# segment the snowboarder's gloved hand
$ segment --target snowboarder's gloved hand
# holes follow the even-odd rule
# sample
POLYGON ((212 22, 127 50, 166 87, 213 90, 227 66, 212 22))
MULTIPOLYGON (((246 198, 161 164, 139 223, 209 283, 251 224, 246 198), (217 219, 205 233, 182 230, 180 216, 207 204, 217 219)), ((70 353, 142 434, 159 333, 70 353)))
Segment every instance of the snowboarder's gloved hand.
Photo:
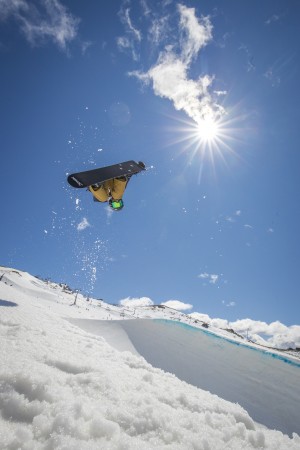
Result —
POLYGON ((101 187, 101 184, 99 183, 92 185, 93 190, 96 191, 101 187))

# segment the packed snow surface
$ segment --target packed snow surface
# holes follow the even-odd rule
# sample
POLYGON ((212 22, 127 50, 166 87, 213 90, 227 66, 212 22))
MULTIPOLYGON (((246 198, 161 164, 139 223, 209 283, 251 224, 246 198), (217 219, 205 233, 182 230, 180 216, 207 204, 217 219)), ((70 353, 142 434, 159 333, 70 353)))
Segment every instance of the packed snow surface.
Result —
MULTIPOLYGON (((133 318, 135 314, 95 301, 87 301, 79 295, 74 305, 74 294, 66 292, 58 285, 45 283, 26 273, 0 267, 0 333, 1 337, 0 398, 0 448, 10 450, 93 449, 143 449, 198 450, 239 449, 300 450, 300 438, 297 433, 284 434, 280 431, 268 429, 254 421, 243 407, 192 385, 197 378, 208 379, 210 373, 218 389, 218 381, 209 365, 213 368, 221 353, 225 355, 218 369, 225 367, 226 356, 231 365, 230 345, 243 364, 257 352, 207 335, 172 323, 152 320, 119 320, 120 327, 115 319, 133 318), (184 360, 183 374, 177 373, 184 381, 158 367, 175 372, 184 360), (201 370, 200 358, 196 351, 199 343, 204 360, 201 370), (93 319, 93 326, 86 325, 86 319, 93 319), (139 353, 144 354, 153 365, 149 364, 139 353), (174 369, 163 365, 174 364, 174 369), (191 373, 197 367, 198 373, 191 373), (193 359, 199 363, 192 364, 193 359)), ((253 369, 240 388, 238 368, 234 367, 234 382, 239 390, 253 390, 251 380, 254 376, 257 387, 265 382, 265 378, 273 377, 279 366, 292 369, 300 376, 299 367, 260 353, 266 369, 259 373, 253 369)), ((280 395, 281 406, 291 402, 291 392, 296 392, 295 398, 299 404, 296 387, 281 377, 290 375, 289 369, 278 375, 279 380, 284 386, 280 395)), ((263 415, 271 414, 272 405, 264 409, 263 415)), ((292 420, 295 412, 293 403, 288 420, 292 420)), ((226 377, 223 384, 234 391, 226 377)), ((243 378, 246 370, 242 366, 239 372, 243 378)))
POLYGON ((128 341, 128 351, 133 345, 135 350, 154 366, 175 374, 178 378, 233 402, 237 402, 249 412, 253 419, 271 428, 277 429, 289 434, 295 431, 300 434, 300 423, 299 418, 300 406, 300 363, 285 360, 280 356, 267 353, 248 346, 243 346, 239 343, 233 343, 223 338, 179 322, 175 322, 168 320, 150 320, 144 319, 109 322, 83 319, 73 319, 72 323, 76 324, 87 331, 104 336, 110 344, 121 350, 128 341), (126 340, 122 339, 121 332, 125 334, 126 340), (288 385, 293 389, 287 389, 288 385))

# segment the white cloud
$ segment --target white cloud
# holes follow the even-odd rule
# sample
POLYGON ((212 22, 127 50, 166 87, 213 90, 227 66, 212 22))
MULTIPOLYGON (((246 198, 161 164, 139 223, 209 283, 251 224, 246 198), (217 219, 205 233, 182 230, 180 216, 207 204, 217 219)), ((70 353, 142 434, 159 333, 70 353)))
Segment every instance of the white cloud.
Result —
POLYGON ((210 89, 213 81, 214 76, 204 75, 195 80, 189 78, 188 74, 191 64, 196 58, 201 50, 212 38, 212 25, 208 17, 196 18, 195 9, 178 4, 179 24, 177 33, 179 34, 179 50, 176 42, 165 46, 164 50, 159 55, 157 61, 147 72, 136 71, 130 72, 129 75, 138 78, 141 82, 152 85, 155 95, 166 98, 172 101, 176 110, 183 110, 191 118, 199 124, 203 119, 220 116, 225 112, 221 106, 214 102, 210 93, 210 89))
POLYGON ((209 322, 211 321, 210 317, 206 314, 195 312, 194 312, 190 314, 190 316, 198 320, 205 322, 209 322))
POLYGON ((278 321, 273 322, 269 324, 262 321, 256 321, 249 318, 230 322, 223 319, 211 318, 206 314, 205 314, 195 312, 190 314, 191 317, 207 323, 211 326, 225 329, 229 328, 249 339, 260 344, 272 347, 284 349, 291 348, 300 348, 300 326, 298 325, 287 326, 278 321))
POLYGON ((237 332, 244 335, 257 342, 266 345, 278 348, 291 348, 300 347, 300 326, 295 325, 287 328, 287 326, 278 321, 273 322, 269 324, 265 322, 248 319, 241 320, 238 320, 230 323, 230 326, 237 332), (268 339, 267 336, 271 336, 268 339))
POLYGON ((269 339, 268 338, 268 343, 274 347, 279 348, 300 348, 300 326, 294 325, 290 327, 283 333, 281 335, 280 333, 276 334, 269 339))
POLYGON ((189 315, 193 318, 209 324, 209 325, 213 327, 226 329, 229 328, 229 323, 228 321, 224 319, 214 318, 213 319, 209 317, 209 315, 196 312, 192 313, 189 315))
POLYGON ((219 278, 219 275, 215 274, 210 274, 205 272, 200 274, 199 273, 198 278, 209 280, 208 281, 208 282, 215 285, 219 278))
POLYGON ((25 0, 0 0, 0 20, 6 20, 12 16, 19 24, 22 32, 28 41, 33 45, 39 45, 43 43, 47 40, 51 40, 63 50, 67 50, 67 44, 74 40, 77 34, 79 19, 75 17, 67 11, 67 8, 60 3, 59 0, 48 0, 32 2, 25 0))
MULTIPOLYGON (((132 58, 136 61, 140 60, 139 59, 138 45, 139 45, 142 39, 142 35, 140 31, 134 26, 130 14, 130 8, 128 5, 131 3, 127 0, 125 0, 123 3, 119 12, 119 16, 121 21, 125 27, 126 36, 122 36, 117 38, 117 45, 120 51, 129 50, 131 53, 132 58)), ((145 3, 141 6, 145 7, 146 5, 145 3)))
POLYGON ((272 335, 285 332, 289 329, 287 327, 278 321, 268 324, 262 321, 255 321, 251 319, 243 319, 230 323, 233 327, 241 332, 245 332, 245 331, 249 330, 253 333, 269 335, 272 335))
POLYGON ((180 301, 176 300, 171 300, 161 303, 163 305, 167 306, 167 307, 175 309, 179 311, 183 311, 188 310, 193 308, 193 305, 184 303, 180 301))
POLYGON ((181 57, 189 64, 197 55, 201 48, 205 46, 212 38, 212 25, 208 17, 202 17, 201 20, 198 20, 195 14, 195 8, 189 8, 179 3, 178 8, 180 16, 181 45, 182 49, 181 57))
POLYGON ((278 21, 280 18, 280 16, 276 14, 273 14, 270 18, 265 21, 265 24, 269 25, 274 22, 278 21))
POLYGON ((148 297, 134 298, 127 297, 127 298, 120 300, 119 303, 122 306, 130 307, 131 308, 147 306, 150 306, 154 304, 152 300, 149 298, 148 297))
POLYGON ((228 326, 229 324, 227 320, 218 318, 213 318, 215 319, 211 319, 210 322, 211 326, 218 328, 228 329, 228 326))
POLYGON ((82 231, 88 227, 90 227, 91 226, 86 218, 83 218, 81 222, 77 225, 77 229, 78 231, 82 231))

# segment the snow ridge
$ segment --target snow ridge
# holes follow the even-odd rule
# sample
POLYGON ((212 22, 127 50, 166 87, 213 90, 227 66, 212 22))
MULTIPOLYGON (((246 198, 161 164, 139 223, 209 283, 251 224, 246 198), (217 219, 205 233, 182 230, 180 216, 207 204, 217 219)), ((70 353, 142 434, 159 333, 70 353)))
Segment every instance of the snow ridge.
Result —
POLYGON ((74 296, 60 288, 47 285, 26 273, 2 268, 3 277, 0 283, 0 334, 1 338, 0 399, 0 448, 6 450, 97 449, 117 450, 142 449, 196 450, 241 449, 295 450, 300 448, 300 438, 295 432, 291 438, 278 431, 267 429, 255 423, 243 408, 181 381, 173 375, 152 366, 141 357, 128 351, 119 352, 107 343, 103 337, 87 332, 66 320, 72 318, 103 319, 116 314, 113 309, 91 308, 90 303, 80 296, 74 306, 74 296))

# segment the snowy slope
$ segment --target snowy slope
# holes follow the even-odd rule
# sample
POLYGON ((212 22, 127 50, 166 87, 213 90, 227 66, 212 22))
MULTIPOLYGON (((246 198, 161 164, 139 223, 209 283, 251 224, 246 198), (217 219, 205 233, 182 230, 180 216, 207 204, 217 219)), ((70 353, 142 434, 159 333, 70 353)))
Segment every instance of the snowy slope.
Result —
MULTIPOLYGON (((150 449, 259 449, 300 449, 300 438, 295 432, 291 438, 278 431, 272 431, 255 423, 243 408, 184 382, 172 375, 150 365, 139 354, 138 342, 149 343, 148 352, 155 356, 156 343, 152 340, 151 327, 147 332, 147 339, 142 338, 146 332, 145 322, 136 320, 127 321, 119 320, 136 316, 137 312, 125 310, 94 301, 89 301, 78 295, 77 304, 70 307, 74 302, 74 295, 63 291, 62 287, 54 284, 47 284, 23 272, 0 268, 0 325, 1 347, 0 390, 0 449, 150 449), (78 326, 70 322, 79 319, 95 319, 93 323, 106 320, 102 337, 96 330, 84 330, 83 322, 78 326), (112 345, 124 347, 118 351, 104 339, 104 335, 112 345)), ((178 352, 178 334, 187 331, 173 324, 172 331, 174 339, 163 337, 170 355, 178 352)), ((164 333, 168 325, 148 320, 148 324, 163 326, 164 333)), ((153 311, 146 311, 147 315, 153 316, 153 311)), ((286 387, 286 394, 292 388, 286 387)))
POLYGON ((128 343, 141 355, 154 366, 175 374, 178 378, 196 386, 209 391, 225 399, 238 403, 248 411, 253 419, 269 427, 274 428, 291 435, 294 431, 300 434, 299 414, 300 410, 300 361, 287 363, 278 356, 271 355, 256 349, 235 344, 206 332, 182 323, 163 320, 149 320, 145 319, 107 322, 83 319, 73 319, 72 322, 87 331, 104 337, 110 344, 119 349, 128 343), (126 335, 126 340, 122 341, 122 332, 126 335))

